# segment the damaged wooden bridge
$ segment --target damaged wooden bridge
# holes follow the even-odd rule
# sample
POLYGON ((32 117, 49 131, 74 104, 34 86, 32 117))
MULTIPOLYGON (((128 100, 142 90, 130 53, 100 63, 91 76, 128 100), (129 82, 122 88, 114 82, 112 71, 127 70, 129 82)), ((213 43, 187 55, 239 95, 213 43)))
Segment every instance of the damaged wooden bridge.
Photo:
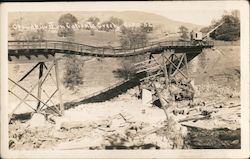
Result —
POLYGON ((135 56, 145 54, 149 52, 152 54, 158 54, 165 50, 174 50, 175 53, 188 52, 201 52, 205 48, 210 48, 214 46, 213 41, 205 41, 201 43, 194 44, 193 42, 189 41, 167 41, 147 43, 139 44, 133 48, 127 49, 116 47, 98 47, 77 43, 61 41, 46 40, 42 41, 8 41, 8 55, 9 61, 24 60, 20 58, 25 57, 25 61, 29 60, 33 60, 38 58, 42 60, 42 55, 44 59, 48 59, 55 56, 55 54, 73 54, 85 56, 108 57, 122 57, 135 56))
MULTIPOLYGON (((22 63, 37 62, 37 64, 26 73, 19 81, 15 81, 9 78, 9 81, 26 92, 26 96, 17 98, 20 99, 20 103, 15 107, 18 108, 23 103, 27 105, 25 101, 29 95, 33 97, 38 101, 37 107, 34 111, 40 111, 44 107, 50 108, 48 103, 57 92, 60 103, 59 110, 55 110, 59 115, 63 115, 64 107, 62 100, 60 87, 57 54, 65 54, 85 56, 122 58, 125 57, 143 55, 147 56, 148 54, 149 59, 135 64, 137 68, 137 73, 146 72, 148 75, 140 80, 144 80, 161 75, 167 72, 169 77, 172 77, 179 73, 186 78, 189 77, 180 69, 184 67, 187 71, 187 63, 197 55, 201 53, 203 49, 211 48, 214 46, 213 41, 203 41, 199 42, 189 41, 164 41, 139 44, 133 48, 126 49, 118 47, 101 47, 91 46, 83 44, 63 41, 44 40, 42 41, 8 41, 8 57, 9 63, 22 63), (51 75, 51 71, 54 66, 55 72, 57 89, 49 96, 47 101, 42 101, 41 97, 42 85, 48 76, 51 75), (32 72, 37 68, 39 69, 39 80, 35 83, 31 89, 25 88, 18 83, 23 80, 32 72), (45 62, 50 62, 53 61, 53 64, 49 67, 45 66, 45 62), (37 87, 38 91, 37 95, 32 94, 32 91, 37 87), (161 56, 154 57, 159 54, 161 56)), ((10 88, 9 93, 16 95, 10 88)), ((9 115, 11 117, 16 109, 9 115)))

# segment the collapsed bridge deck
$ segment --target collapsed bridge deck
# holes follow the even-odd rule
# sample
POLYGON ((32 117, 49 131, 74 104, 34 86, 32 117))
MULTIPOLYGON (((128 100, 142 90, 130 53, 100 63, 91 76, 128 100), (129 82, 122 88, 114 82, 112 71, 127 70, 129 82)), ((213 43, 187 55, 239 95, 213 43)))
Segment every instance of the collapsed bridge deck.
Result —
POLYGON ((46 60, 51 56, 55 56, 56 53, 67 54, 74 54, 84 56, 108 57, 124 57, 141 55, 145 54, 149 52, 153 54, 158 54, 165 50, 174 50, 174 52, 201 52, 205 48, 210 48, 214 46, 213 41, 206 41, 199 43, 194 43, 191 41, 165 41, 148 43, 140 44, 133 48, 126 49, 119 47, 99 47, 93 46, 77 43, 62 41, 46 40, 41 41, 8 41, 8 57, 9 61, 19 60, 20 56, 25 56, 27 60, 31 60, 37 58, 42 55, 46 60))

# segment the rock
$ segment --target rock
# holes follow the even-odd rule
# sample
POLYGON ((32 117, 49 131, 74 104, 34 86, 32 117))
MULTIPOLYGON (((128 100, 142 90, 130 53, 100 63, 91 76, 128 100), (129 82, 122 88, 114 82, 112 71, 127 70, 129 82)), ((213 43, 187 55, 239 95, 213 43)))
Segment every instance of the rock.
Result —
POLYGON ((125 120, 121 118, 116 119, 112 120, 111 129, 117 129, 121 127, 124 127, 126 124, 125 120))
POLYGON ((63 126, 65 123, 70 122, 69 119, 62 117, 57 117, 53 119, 55 122, 55 126, 54 126, 56 130, 60 130, 63 126))
POLYGON ((29 127, 32 128, 38 127, 42 127, 46 126, 47 123, 46 120, 45 116, 43 114, 35 113, 34 113, 30 120, 28 122, 29 127))
POLYGON ((61 124, 61 128, 68 130, 72 129, 76 129, 86 127, 85 123, 80 121, 74 121, 70 122, 62 122, 61 124))
POLYGON ((152 96, 151 91, 147 90, 148 89, 143 89, 142 92, 142 105, 145 106, 150 106, 152 102, 152 96))
POLYGON ((147 144, 147 143, 156 144, 156 139, 159 137, 154 133, 147 135, 144 140, 144 143, 147 144))

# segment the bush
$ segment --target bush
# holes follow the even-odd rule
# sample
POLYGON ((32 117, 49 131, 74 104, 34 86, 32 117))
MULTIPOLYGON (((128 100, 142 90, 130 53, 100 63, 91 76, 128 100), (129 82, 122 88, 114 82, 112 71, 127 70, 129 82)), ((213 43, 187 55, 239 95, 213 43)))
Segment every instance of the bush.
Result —
POLYGON ((75 86, 76 87, 83 84, 83 77, 82 73, 83 69, 83 62, 79 59, 78 59, 76 55, 70 55, 69 57, 68 55, 65 65, 66 72, 64 74, 63 82, 65 87, 70 89, 71 90, 75 90, 75 86))
POLYGON ((240 36, 240 24, 239 19, 236 18, 232 16, 228 15, 223 17, 224 24, 220 27, 214 32, 210 36, 216 40, 217 40, 234 41, 239 40, 240 36))
POLYGON ((148 41, 147 37, 147 33, 140 27, 132 27, 128 28, 124 26, 121 27, 121 32, 120 41, 122 48, 129 49, 138 48, 146 45, 147 41, 148 41))
POLYGON ((224 15, 220 20, 216 21, 215 21, 209 26, 201 29, 201 32, 206 33, 207 33, 211 30, 217 26, 222 22, 225 22, 213 32, 210 35, 210 37, 216 40, 232 41, 236 41, 240 39, 240 22, 239 17, 232 12, 232 14, 230 15, 224 15))

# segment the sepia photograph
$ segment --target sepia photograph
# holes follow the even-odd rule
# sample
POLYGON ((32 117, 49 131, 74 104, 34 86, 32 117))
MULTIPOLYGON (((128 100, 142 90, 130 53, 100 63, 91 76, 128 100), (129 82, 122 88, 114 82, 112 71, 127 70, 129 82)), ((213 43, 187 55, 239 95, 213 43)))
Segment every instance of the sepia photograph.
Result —
MULTIPOLYGON (((200 150, 215 150, 214 155, 226 151, 219 156, 230 156, 225 153, 244 152, 233 155, 246 155, 249 148, 249 86, 249 16, 248 3, 234 2, 192 2, 187 3, 171 2, 114 2, 44 3, 9 4, 3 5, 5 20, 0 32, 4 32, 5 40, 0 43, 7 46, 1 48, 1 81, 1 100, 1 127, 2 140, 6 141, 5 149, 10 153, 21 152, 28 152, 32 154, 29 158, 43 157, 43 152, 38 156, 32 152, 40 151, 56 152, 60 157, 60 151, 69 153, 65 157, 74 157, 74 151, 82 151, 95 154, 99 152, 108 153, 110 157, 119 157, 118 154, 138 153, 159 152, 165 157, 164 151, 173 153, 177 150, 173 158, 185 157, 181 150, 193 151, 200 150)), ((203 158, 209 156, 203 154, 198 156, 203 158)))

